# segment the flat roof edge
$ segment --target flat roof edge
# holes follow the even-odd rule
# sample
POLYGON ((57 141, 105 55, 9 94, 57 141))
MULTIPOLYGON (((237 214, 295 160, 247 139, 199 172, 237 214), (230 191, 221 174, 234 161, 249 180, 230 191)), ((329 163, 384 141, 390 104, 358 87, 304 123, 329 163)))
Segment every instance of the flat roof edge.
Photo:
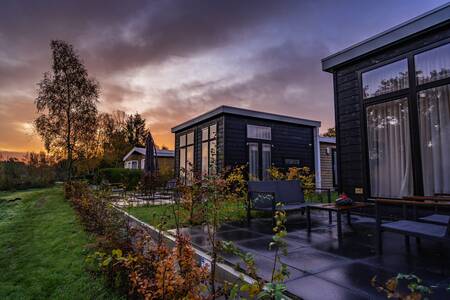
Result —
POLYGON ((328 143, 336 144, 336 139, 335 137, 331 137, 319 136, 319 142, 328 143))
POLYGON ((315 127, 321 127, 321 122, 319 121, 304 119, 291 116, 287 116, 276 114, 251 110, 228 106, 221 106, 217 108, 196 117, 192 119, 182 123, 172 128, 170 132, 175 133, 194 125, 213 117, 222 114, 231 114, 236 115, 256 118, 289 123, 308 126, 315 127))
POLYGON ((330 72, 335 67, 355 59, 379 49, 388 46, 413 35, 427 30, 427 29, 450 22, 450 3, 447 3, 412 19, 406 21, 398 25, 380 33, 362 41, 322 59, 322 70, 330 72))

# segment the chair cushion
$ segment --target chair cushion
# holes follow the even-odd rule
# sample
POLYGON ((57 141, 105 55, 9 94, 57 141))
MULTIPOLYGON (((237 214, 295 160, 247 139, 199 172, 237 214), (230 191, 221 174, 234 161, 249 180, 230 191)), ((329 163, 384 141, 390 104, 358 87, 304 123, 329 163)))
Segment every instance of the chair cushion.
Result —
MULTIPOLYGON (((304 203, 299 203, 297 204, 291 204, 279 206, 276 207, 276 210, 281 210, 288 211, 299 210, 308 206, 308 204, 304 203)), ((266 207, 256 206, 258 207, 253 207, 254 210, 265 211, 272 211, 272 207, 266 207)))
POLYGON ((446 225, 450 223, 450 216, 446 215, 438 214, 434 214, 424 217, 418 219, 422 221, 438 224, 445 225, 446 225))
POLYGON ((447 228, 448 227, 439 225, 424 223, 414 221, 404 220, 400 220, 402 221, 397 221, 384 224, 380 226, 385 230, 411 235, 419 237, 430 238, 446 238, 447 228))

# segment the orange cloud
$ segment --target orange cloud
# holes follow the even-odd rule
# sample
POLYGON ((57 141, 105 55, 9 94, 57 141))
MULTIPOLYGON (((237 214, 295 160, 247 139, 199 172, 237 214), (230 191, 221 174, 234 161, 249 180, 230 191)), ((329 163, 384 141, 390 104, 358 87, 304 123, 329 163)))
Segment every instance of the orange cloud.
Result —
POLYGON ((28 151, 39 151, 43 150, 43 146, 38 135, 34 132, 32 124, 36 114, 33 100, 27 97, 22 97, 15 96, 11 97, 4 97, 0 103, 0 150, 11 151, 19 151, 23 152, 28 151))

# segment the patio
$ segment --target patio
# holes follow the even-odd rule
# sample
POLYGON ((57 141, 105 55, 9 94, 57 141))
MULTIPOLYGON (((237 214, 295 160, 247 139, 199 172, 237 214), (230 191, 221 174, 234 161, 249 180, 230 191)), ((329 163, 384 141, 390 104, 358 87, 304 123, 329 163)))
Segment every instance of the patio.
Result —
MULTIPOLYGON (((445 289, 450 286, 450 246, 423 240, 420 249, 416 248, 415 240, 411 239, 411 252, 408 254, 404 246, 404 240, 402 236, 391 233, 384 233, 385 250, 382 256, 376 256, 374 244, 374 233, 375 219, 352 214, 352 228, 343 222, 343 244, 339 247, 337 237, 336 223, 329 225, 327 212, 312 211, 312 232, 308 235, 306 217, 299 214, 289 214, 287 225, 288 257, 282 257, 282 261, 288 265, 290 276, 286 283, 288 291, 294 295, 306 299, 386 299, 385 295, 378 292, 371 284, 371 279, 376 275, 381 282, 400 273, 414 274, 418 276, 429 286, 437 286, 429 299, 447 299, 450 295, 445 289)), ((272 236, 270 218, 253 219, 249 227, 246 222, 226 223, 220 228, 218 235, 222 240, 233 241, 240 249, 253 254, 260 274, 266 280, 270 279, 273 261, 273 252, 267 248, 272 236)), ((207 234, 201 226, 182 229, 191 237, 193 245, 204 250, 208 250, 207 234)), ((227 254, 222 254, 225 261, 234 265, 240 262, 238 258, 227 254)))

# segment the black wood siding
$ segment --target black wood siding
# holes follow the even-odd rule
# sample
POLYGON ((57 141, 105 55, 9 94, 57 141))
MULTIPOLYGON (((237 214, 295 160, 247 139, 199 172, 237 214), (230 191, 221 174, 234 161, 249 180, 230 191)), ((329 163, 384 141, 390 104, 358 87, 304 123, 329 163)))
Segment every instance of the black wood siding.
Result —
POLYGON ((273 121, 226 114, 224 118, 225 128, 225 166, 232 166, 245 164, 248 162, 247 133, 246 124, 272 127, 272 141, 267 141, 267 143, 272 144, 272 164, 280 168, 286 168, 285 159, 287 158, 300 160, 300 165, 309 167, 314 173, 314 132, 313 127, 273 121))
POLYGON ((358 71, 405 54, 439 41, 450 37, 450 29, 448 25, 438 30, 430 31, 426 33, 385 49, 365 58, 348 65, 341 67, 334 71, 336 123, 337 133, 338 156, 339 180, 340 190, 356 198, 363 199, 368 197, 369 185, 369 175, 367 167, 367 155, 365 143, 365 125, 362 120, 363 111, 362 100, 360 96, 360 89, 358 77, 358 71), (364 189, 364 195, 354 195, 356 187, 360 187, 364 189))

